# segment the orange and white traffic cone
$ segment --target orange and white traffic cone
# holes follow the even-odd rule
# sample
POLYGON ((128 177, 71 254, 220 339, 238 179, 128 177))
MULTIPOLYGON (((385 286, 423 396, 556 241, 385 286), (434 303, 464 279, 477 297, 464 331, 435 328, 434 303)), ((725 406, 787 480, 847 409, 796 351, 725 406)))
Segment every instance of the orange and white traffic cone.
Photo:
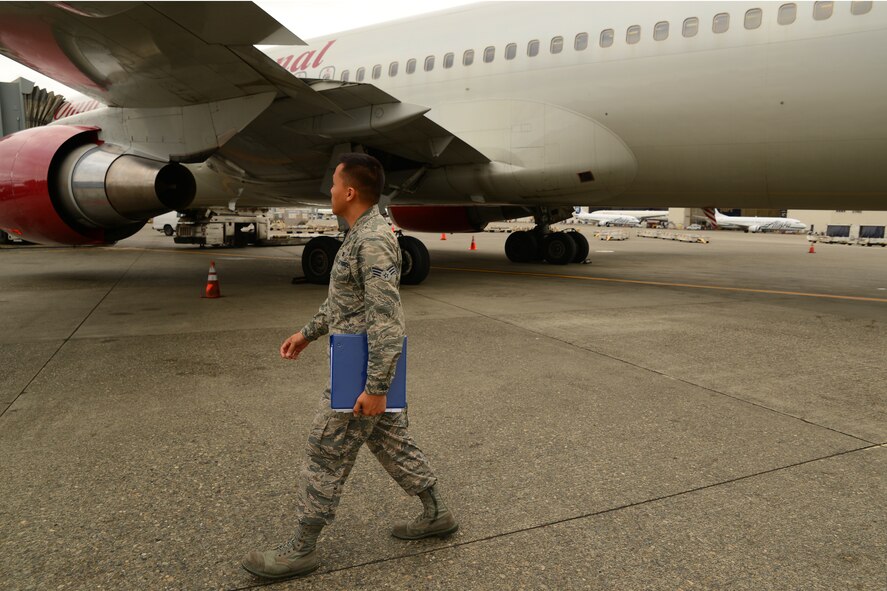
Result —
POLYGON ((445 233, 442 233, 440 239, 441 241, 447 240, 446 235, 445 233))
POLYGON ((469 250, 473 251, 477 250, 477 249, 474 236, 472 236, 471 244, 470 245, 469 250))
POLYGON ((205 298, 217 298, 221 297, 218 276, 213 262, 211 262, 205 292, 205 298))
POLYGON ((809 254, 813 254, 815 253, 815 249, 813 244, 811 243, 810 247, 808 251, 809 254))

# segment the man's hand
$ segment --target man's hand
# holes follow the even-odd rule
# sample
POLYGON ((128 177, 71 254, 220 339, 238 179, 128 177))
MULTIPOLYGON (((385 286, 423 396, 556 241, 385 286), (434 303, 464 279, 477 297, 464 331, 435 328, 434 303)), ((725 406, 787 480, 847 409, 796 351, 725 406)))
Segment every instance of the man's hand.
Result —
POLYGON ((284 341, 280 348, 280 354, 282 358, 296 360, 299 355, 310 343, 301 332, 297 332, 284 341))
POLYGON ((371 395, 364 391, 358 397, 353 411, 356 416, 375 416, 384 413, 386 408, 386 395, 371 395))

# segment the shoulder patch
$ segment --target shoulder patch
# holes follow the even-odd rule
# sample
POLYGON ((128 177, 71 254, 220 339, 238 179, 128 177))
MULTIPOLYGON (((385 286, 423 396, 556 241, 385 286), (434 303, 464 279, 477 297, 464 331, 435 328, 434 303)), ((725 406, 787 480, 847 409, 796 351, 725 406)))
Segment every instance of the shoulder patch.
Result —
POLYGON ((395 277, 397 273, 397 269, 395 265, 391 265, 386 269, 376 266, 372 266, 371 271, 373 276, 378 277, 386 281, 388 281, 395 277))

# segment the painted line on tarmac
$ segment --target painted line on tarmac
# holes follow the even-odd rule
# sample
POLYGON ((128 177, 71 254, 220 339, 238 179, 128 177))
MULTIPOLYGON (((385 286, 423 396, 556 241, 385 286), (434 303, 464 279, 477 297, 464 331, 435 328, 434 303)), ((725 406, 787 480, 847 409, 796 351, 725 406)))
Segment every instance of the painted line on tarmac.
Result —
POLYGON ((432 266, 434 270, 521 276, 567 279, 632 284, 665 287, 676 287, 748 293, 795 296, 828 299, 887 303, 887 298, 825 294, 735 287, 693 284, 611 278, 588 276, 565 275, 561 274, 507 271, 488 269, 447 267, 440 267, 432 266))

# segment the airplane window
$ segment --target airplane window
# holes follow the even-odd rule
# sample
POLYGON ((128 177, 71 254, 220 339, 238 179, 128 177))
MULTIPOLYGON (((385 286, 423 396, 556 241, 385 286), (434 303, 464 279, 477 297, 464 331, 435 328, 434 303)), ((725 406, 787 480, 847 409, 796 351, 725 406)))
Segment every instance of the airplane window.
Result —
POLYGON ((865 14, 871 11, 872 7, 872 1, 855 1, 855 0, 851 2, 851 14, 856 15, 860 15, 865 14))
POLYGON ((381 74, 382 66, 378 64, 373 67, 372 72, 372 79, 376 79, 380 78, 381 74))
POLYGON ((563 48, 563 37, 557 36, 552 38, 550 45, 550 52, 553 54, 557 54, 561 52, 563 48))
POLYGON ((745 28, 750 30, 760 28, 762 21, 762 10, 758 8, 754 8, 747 11, 745 15, 745 20, 744 24, 745 28))
POLYGON ((694 37, 698 32, 699 21, 697 17, 692 17, 684 20, 682 33, 685 38, 694 37))
POLYGON ((796 19, 797 5, 794 3, 790 3, 781 5, 780 7, 777 20, 778 24, 783 25, 788 25, 794 23, 796 19))
POLYGON ((830 1, 821 1, 819 2, 814 2, 814 9, 813 16, 814 20, 823 20, 827 19, 832 15, 833 11, 834 2, 830 1))
POLYGON ((600 37, 600 47, 604 48, 609 47, 613 45, 614 37, 614 29, 606 29, 601 32, 600 37))
POLYGON ((417 60, 413 58, 407 61, 406 66, 406 73, 408 74, 412 74, 415 72, 416 68, 417 60))
POLYGON ((712 29, 714 33, 722 33, 726 32, 729 28, 729 14, 725 13, 719 13, 714 16, 712 25, 712 29))
POLYGON ((335 70, 335 66, 327 66, 321 70, 320 79, 325 80, 331 80, 334 78, 335 70))
POLYGON ((397 61, 390 63, 388 73, 389 77, 395 77, 398 73, 398 69, 399 65, 397 61))
POLYGON ((348 70, 343 70, 341 76, 341 81, 346 82, 350 81, 349 80, 350 75, 350 71, 348 70))
POLYGON ((484 63, 489 63, 493 61, 495 57, 495 46, 489 46, 484 49, 483 58, 484 63))
POLYGON ((435 61, 435 57, 432 55, 426 57, 424 64, 424 70, 427 71, 432 71, 434 67, 435 61))
POLYGON ((533 40, 528 43, 527 50, 527 55, 530 57, 535 57, 539 52, 540 42, 537 40, 533 40))
POLYGON ((655 24, 654 29, 653 36, 654 40, 659 41, 667 39, 669 32, 669 23, 666 21, 662 21, 655 24))
POLYGON ((361 83, 364 79, 365 75, 365 68, 361 67, 356 72, 356 80, 361 83))
POLYGON ((462 59, 463 66, 469 66, 473 64, 474 58, 474 50, 469 49, 464 52, 463 57, 463 61, 462 59))
POLYGON ((511 60, 516 57, 517 47, 516 43, 511 43, 506 45, 505 52, 505 60, 511 60))
POLYGON ((638 25, 633 25, 628 28, 626 34, 626 42, 629 44, 636 44, 639 42, 641 33, 641 27, 638 25))
POLYGON ((574 42, 574 49, 577 51, 581 51, 585 50, 588 46, 588 34, 583 32, 576 35, 574 42))
POLYGON ((443 67, 448 69, 452 67, 454 62, 454 53, 450 52, 444 55, 443 63, 443 67))

